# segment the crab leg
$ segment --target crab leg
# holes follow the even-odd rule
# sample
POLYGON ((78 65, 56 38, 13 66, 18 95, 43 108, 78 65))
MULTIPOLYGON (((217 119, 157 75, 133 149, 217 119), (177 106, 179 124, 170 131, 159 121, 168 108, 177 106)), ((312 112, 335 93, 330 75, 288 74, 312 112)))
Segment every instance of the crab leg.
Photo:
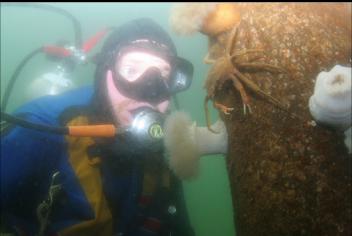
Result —
POLYGON ((234 110, 234 108, 228 107, 225 105, 219 103, 215 101, 214 103, 214 107, 215 107, 223 112, 224 114, 228 115, 231 113, 228 113, 234 110))
MULTIPOLYGON (((250 63, 256 60, 258 60, 264 57, 264 55, 255 55, 257 56, 248 59, 248 63, 250 63)), ((236 65, 238 64, 237 62, 236 65)))
POLYGON ((233 56, 230 57, 239 57, 243 55, 245 55, 249 53, 263 52, 265 50, 261 49, 246 49, 242 50, 231 55, 233 56))
POLYGON ((210 58, 209 53, 209 51, 205 57, 204 56, 203 62, 206 64, 212 64, 216 62, 216 60, 210 58))
POLYGON ((232 30, 230 33, 228 40, 226 44, 225 53, 227 53, 228 55, 232 55, 231 54, 233 47, 237 31, 238 25, 239 27, 240 21, 232 30))
POLYGON ((205 100, 204 101, 205 114, 206 118, 206 123, 208 130, 214 133, 219 133, 215 131, 211 128, 210 113, 209 115, 208 105, 207 107, 208 102, 211 98, 210 96, 206 96, 205 100))
POLYGON ((284 69, 277 66, 272 65, 264 63, 239 63, 238 62, 237 67, 245 69, 263 70, 275 73, 285 73, 286 71, 284 69))
POLYGON ((286 111, 288 111, 287 107, 285 106, 279 101, 270 95, 261 90, 255 83, 250 80, 244 75, 235 68, 234 69, 234 74, 244 83, 252 90, 256 93, 260 95, 264 98, 268 100, 273 104, 286 111))
POLYGON ((246 115, 246 109, 248 106, 249 113, 253 113, 252 112, 250 105, 250 101, 249 97, 246 92, 242 84, 239 79, 238 79, 232 74, 229 75, 233 82, 235 87, 240 93, 243 105, 244 114, 246 115))

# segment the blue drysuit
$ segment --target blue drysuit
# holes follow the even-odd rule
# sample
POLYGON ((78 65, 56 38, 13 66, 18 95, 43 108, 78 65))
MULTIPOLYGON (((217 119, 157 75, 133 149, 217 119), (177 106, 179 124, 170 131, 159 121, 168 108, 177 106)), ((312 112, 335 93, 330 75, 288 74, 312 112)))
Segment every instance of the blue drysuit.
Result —
MULTIPOLYGON (((102 235, 169 235, 171 228, 176 235, 193 235, 182 198, 182 191, 180 184, 166 168, 163 174, 176 183, 177 188, 170 187, 168 183, 158 185, 160 178, 140 165, 132 165, 128 174, 117 174, 103 161, 93 161, 87 153, 87 149, 94 144, 94 140, 90 138, 78 138, 38 131, 17 126, 11 126, 4 130, 1 137, 1 206, 2 218, 6 225, 12 230, 25 235, 34 235, 38 233, 40 225, 38 220, 37 209, 40 204, 48 199, 53 174, 58 172, 57 184, 60 190, 50 208, 49 220, 45 230, 45 235, 102 235), (165 214, 170 206, 177 208, 177 213, 172 216, 165 214)), ((56 96, 48 96, 42 97, 26 104, 16 111, 15 115, 32 122, 54 126, 78 125, 90 124, 87 114, 81 111, 89 110, 93 93, 92 86, 87 86, 56 96)))

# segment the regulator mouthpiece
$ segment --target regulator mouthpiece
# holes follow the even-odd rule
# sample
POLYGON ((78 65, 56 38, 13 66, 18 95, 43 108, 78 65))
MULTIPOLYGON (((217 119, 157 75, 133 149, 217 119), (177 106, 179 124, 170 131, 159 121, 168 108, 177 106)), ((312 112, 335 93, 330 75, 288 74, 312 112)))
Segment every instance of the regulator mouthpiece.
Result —
POLYGON ((134 119, 131 125, 126 130, 131 136, 138 140, 141 145, 146 146, 152 148, 160 148, 162 145, 162 140, 164 136, 163 126, 165 118, 163 114, 148 107, 137 108, 133 113, 135 114, 134 119))

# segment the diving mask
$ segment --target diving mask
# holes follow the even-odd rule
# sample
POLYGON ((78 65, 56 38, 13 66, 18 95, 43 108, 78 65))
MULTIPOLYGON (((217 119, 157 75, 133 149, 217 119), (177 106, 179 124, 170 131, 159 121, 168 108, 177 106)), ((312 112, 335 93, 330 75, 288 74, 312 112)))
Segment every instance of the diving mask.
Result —
POLYGON ((150 50, 150 48, 134 46, 124 47, 117 56, 114 68, 112 70, 115 87, 125 96, 138 101, 144 101, 153 104, 157 104, 169 99, 172 95, 185 90, 191 85, 193 73, 193 65, 185 59, 150 50), (128 55, 136 55, 134 58, 128 55))

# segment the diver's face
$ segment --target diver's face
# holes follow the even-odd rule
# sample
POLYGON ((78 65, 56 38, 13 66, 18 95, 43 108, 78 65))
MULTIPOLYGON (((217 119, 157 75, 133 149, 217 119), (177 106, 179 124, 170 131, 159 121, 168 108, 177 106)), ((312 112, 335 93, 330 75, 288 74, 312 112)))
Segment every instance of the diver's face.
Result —
MULTIPOLYGON (((141 76, 146 70, 152 67, 158 68, 164 78, 169 78, 171 71, 171 67, 169 63, 163 59, 155 55, 149 53, 136 51, 132 51, 121 56, 117 62, 114 69, 120 73, 126 79, 131 82, 135 81, 139 79, 144 79, 141 76)), ((132 115, 132 111, 138 108, 147 106, 152 108, 160 112, 165 113, 169 105, 169 100, 164 101, 157 104, 152 104, 145 102, 135 100, 131 98, 125 96, 118 91, 113 80, 113 76, 112 71, 108 70, 106 76, 107 82, 107 86, 109 101, 115 118, 118 123, 123 126, 127 126, 131 124, 133 118, 132 115)))

